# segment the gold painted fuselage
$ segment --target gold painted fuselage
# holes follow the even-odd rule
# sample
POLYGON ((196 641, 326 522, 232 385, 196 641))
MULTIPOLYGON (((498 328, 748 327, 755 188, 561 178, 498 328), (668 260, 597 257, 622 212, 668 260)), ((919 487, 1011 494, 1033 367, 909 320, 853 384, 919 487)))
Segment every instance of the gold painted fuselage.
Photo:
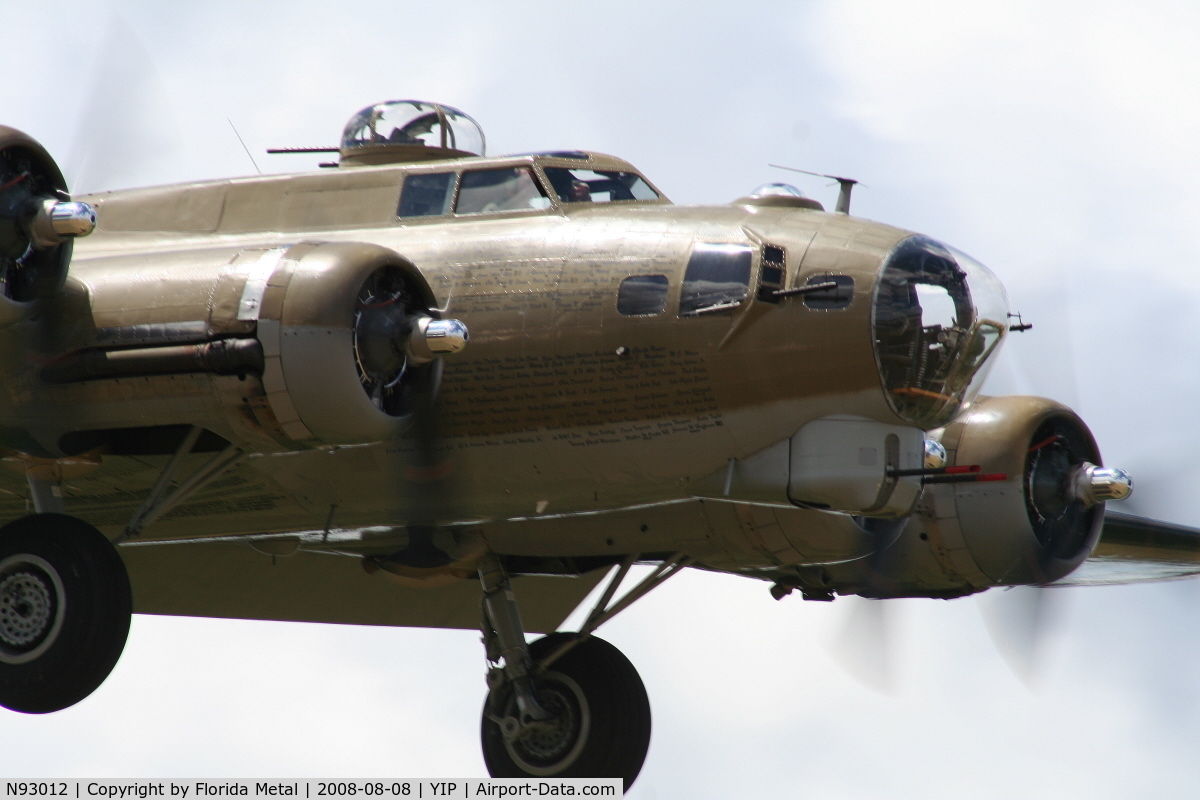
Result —
MULTIPOLYGON (((94 347, 105 331, 201 322, 209 335, 252 335, 254 323, 236 318, 253 259, 266 250, 323 242, 368 242, 396 252, 419 269, 446 315, 466 322, 472 337, 466 352, 446 358, 438 404, 455 470, 456 521, 493 521, 580 514, 685 500, 729 464, 787 438, 809 420, 841 413, 902 425, 884 396, 871 344, 871 301, 882 260, 907 233, 888 226, 809 209, 754 204, 681 208, 663 201, 553 205, 545 210, 416 218, 397 218, 397 199, 405 176, 420 170, 558 164, 550 157, 521 157, 333 170, 314 174, 253 178, 93 195, 101 227, 77 245, 65 301, 73 311, 66 351, 94 347), (697 244, 748 244, 755 252, 748 295, 735 309, 680 317, 680 285, 692 248, 697 244), (813 309, 796 296, 772 302, 757 297, 765 244, 786 252, 785 288, 831 272, 854 278, 854 298, 846 309, 813 309), (670 286, 664 313, 625 317, 616 308, 620 281, 636 275, 666 275, 670 286)), ((198 424, 253 454, 237 468, 144 533, 147 540, 311 530, 331 524, 344 529, 402 523, 396 488, 405 440, 348 446, 292 439, 261 412, 267 392, 259 375, 178 374, 45 385, 32 365, 13 382, 9 429, 27 429, 50 452, 73 431, 198 424)), ((512 523, 496 524, 493 535, 506 551, 573 552, 731 549, 712 529, 725 525, 745 539, 747 511, 682 511, 634 542, 602 535, 574 538, 570 524, 543 525, 541 534, 511 533, 512 523)), ((64 484, 69 509, 109 533, 122 528, 167 457, 107 455, 98 469, 64 484)), ((25 512, 23 481, 14 471, 0 510, 8 518, 25 512)), ((862 543, 832 542, 799 554, 802 561, 844 557, 862 543)), ((751 545, 764 564, 792 545, 751 545)), ((593 155, 591 168, 630 169, 619 160, 593 155)))

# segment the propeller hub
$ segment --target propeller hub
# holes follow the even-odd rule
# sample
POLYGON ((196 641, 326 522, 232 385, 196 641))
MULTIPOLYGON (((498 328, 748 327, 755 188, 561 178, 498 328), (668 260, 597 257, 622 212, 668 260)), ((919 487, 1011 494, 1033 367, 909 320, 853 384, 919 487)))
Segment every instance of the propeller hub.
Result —
POLYGON ((29 225, 30 234, 34 248, 50 248, 61 244, 65 239, 89 235, 95 228, 97 219, 96 210, 88 203, 76 201, 64 202, 48 198, 41 201, 38 208, 29 225))
POLYGON ((393 416, 402 416, 411 412, 416 398, 418 372, 429 371, 439 356, 461 352, 469 340, 468 328, 459 320, 434 318, 428 310, 430 298, 423 298, 411 279, 397 266, 385 266, 375 271, 360 288, 356 299, 353 324, 354 352, 360 382, 376 407, 393 416))
POLYGON ((1122 469, 1100 467, 1085 461, 1075 471, 1072 478, 1071 486, 1073 497, 1088 507, 1110 500, 1122 500, 1129 496, 1133 489, 1133 481, 1129 473, 1122 469))
POLYGON ((428 362, 441 355, 459 353, 464 349, 469 341, 469 331, 464 323, 455 319, 434 319, 425 315, 419 315, 414 318, 408 340, 407 355, 417 363, 428 362))

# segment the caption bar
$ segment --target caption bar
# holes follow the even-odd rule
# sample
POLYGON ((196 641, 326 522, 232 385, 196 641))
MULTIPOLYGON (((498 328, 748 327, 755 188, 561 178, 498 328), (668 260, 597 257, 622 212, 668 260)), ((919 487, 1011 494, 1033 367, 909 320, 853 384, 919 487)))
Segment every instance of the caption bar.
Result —
POLYGON ((168 781, 148 780, 116 780, 4 781, 4 798, 58 798, 88 800, 148 800, 152 798, 173 798, 177 800, 207 800, 211 798, 312 798, 417 798, 492 798, 498 800, 510 798, 565 797, 621 797, 623 784, 619 778, 603 779, 577 778, 547 779, 474 779, 427 780, 423 779, 383 780, 295 781, 216 780, 168 781))

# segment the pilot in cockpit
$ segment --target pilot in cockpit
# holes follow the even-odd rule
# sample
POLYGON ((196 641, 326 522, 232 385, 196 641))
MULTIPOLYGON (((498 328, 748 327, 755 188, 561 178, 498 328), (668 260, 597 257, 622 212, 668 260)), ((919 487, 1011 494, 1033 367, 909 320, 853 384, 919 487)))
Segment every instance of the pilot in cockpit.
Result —
POLYGON ((570 189, 570 202, 592 202, 590 187, 586 182, 581 180, 573 180, 570 189))

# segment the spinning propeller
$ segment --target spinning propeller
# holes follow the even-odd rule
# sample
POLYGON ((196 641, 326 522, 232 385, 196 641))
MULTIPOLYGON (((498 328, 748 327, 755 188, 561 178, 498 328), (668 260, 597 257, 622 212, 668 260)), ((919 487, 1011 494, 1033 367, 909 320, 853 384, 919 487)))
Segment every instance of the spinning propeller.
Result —
POLYGON ((453 517, 452 475, 453 464, 442 441, 443 423, 436 399, 442 372, 441 355, 460 352, 470 340, 466 326, 458 320, 442 319, 425 292, 413 285, 413 278, 398 271, 379 271, 361 288, 355 310, 354 341, 360 380, 377 407, 394 416, 409 416, 408 429, 401 441, 395 443, 398 511, 409 538, 406 546, 388 555, 370 557, 364 562, 369 570, 380 568, 398 576, 419 581, 440 577, 456 559, 434 541, 440 525, 453 517))
MULTIPOLYGON (((1050 587, 1074 569, 1091 552, 1101 529, 1104 502, 1128 497, 1133 484, 1125 471, 1097 466, 1100 456, 1091 434, 1079 418, 1055 403, 1030 398, 1010 397, 978 399, 975 410, 960 416, 942 432, 943 440, 955 443, 957 459, 968 461, 982 457, 986 469, 1000 465, 1009 475, 979 473, 980 466, 965 464, 949 468, 964 471, 961 478, 1008 478, 1009 489, 957 493, 954 486, 925 486, 924 511, 908 520, 861 519, 859 525, 876 536, 878 548, 864 560, 862 596, 880 598, 853 612, 841 640, 855 645, 840 652, 852 672, 870 677, 867 683, 887 683, 890 634, 885 599, 912 595, 911 545, 915 535, 942 549, 949 546, 939 533, 941 516, 956 516, 961 527, 957 547, 966 544, 971 553, 974 587, 999 587, 979 599, 991 634, 1005 660, 1027 684, 1035 680, 1039 657, 1052 620, 1050 587)), ((942 554, 942 566, 960 568, 962 563, 942 554)), ((925 480, 937 484, 952 480, 949 476, 925 480)))

